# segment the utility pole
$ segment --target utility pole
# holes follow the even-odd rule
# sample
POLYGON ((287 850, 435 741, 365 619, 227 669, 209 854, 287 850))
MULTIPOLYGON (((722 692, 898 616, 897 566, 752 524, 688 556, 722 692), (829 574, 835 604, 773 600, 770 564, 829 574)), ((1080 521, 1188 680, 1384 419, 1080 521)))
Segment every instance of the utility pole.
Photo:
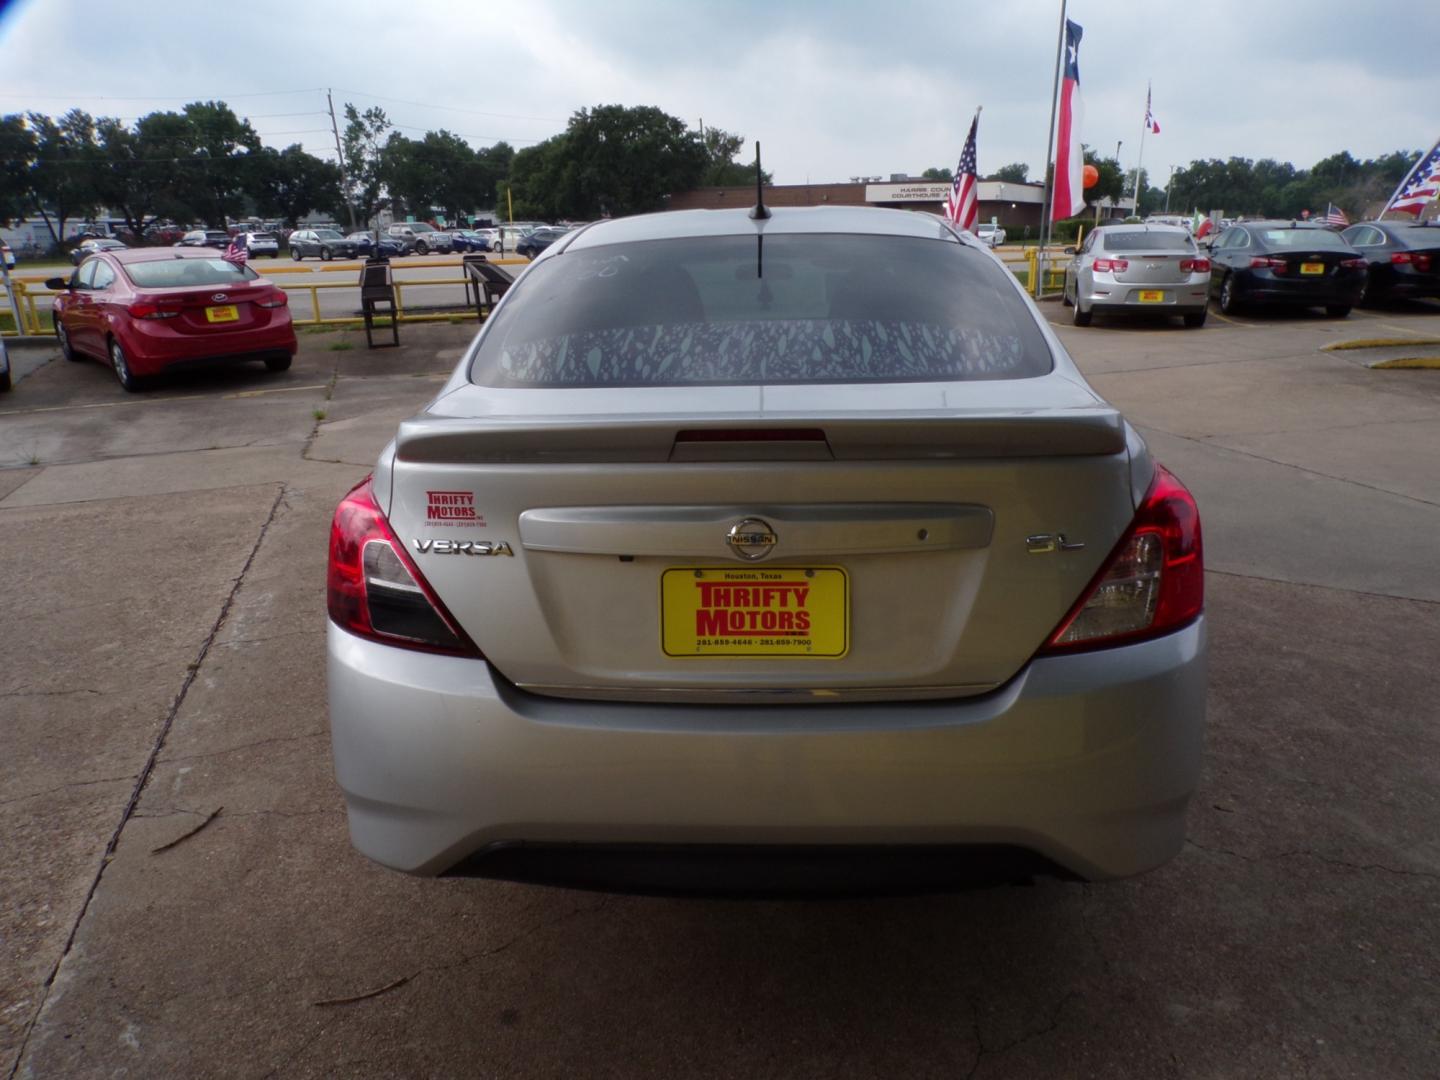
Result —
POLYGON ((1164 213, 1168 214, 1170 207, 1170 192, 1173 181, 1173 176, 1176 166, 1172 164, 1169 167, 1169 179, 1167 180, 1165 209, 1164 213))
POLYGON ((357 231, 358 227, 354 207, 350 199, 350 192, 349 183, 345 160, 338 131, 331 90, 327 87, 327 104, 335 140, 338 160, 342 178, 342 186, 352 231, 357 231))
POLYGON ((1052 84, 1052 105, 1047 148, 1047 155, 1042 193, 1043 202, 1040 229, 1040 242, 1038 267, 1037 271, 1040 281, 1033 283, 1035 297, 1043 296, 1044 263, 1046 247, 1053 224, 1051 202, 1053 195, 1053 182, 1052 171, 1055 147, 1055 131, 1058 108, 1058 94, 1066 29, 1066 0, 1061 0, 1060 7, 1055 69, 1052 84))

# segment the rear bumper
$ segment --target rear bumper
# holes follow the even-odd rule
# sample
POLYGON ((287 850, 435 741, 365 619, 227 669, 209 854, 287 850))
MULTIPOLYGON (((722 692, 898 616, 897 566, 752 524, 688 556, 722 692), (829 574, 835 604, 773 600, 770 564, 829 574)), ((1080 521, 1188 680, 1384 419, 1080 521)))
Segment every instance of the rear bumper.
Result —
POLYGON ((118 333, 134 373, 141 376, 183 366, 202 366, 212 362, 280 354, 293 355, 299 350, 293 324, 286 308, 273 309, 270 322, 267 326, 236 331, 195 334, 177 332, 168 328, 162 319, 150 324, 137 320, 118 333))
POLYGON ((1279 278, 1269 271, 1245 271, 1236 275, 1241 288, 1240 297, 1243 301, 1305 306, 1352 305, 1358 302, 1365 280, 1364 272, 1347 272, 1343 275, 1308 281, 1300 278, 1279 278))
POLYGON ((441 874, 485 850, 516 845, 658 845, 995 847, 1030 851, 1088 880, 1123 877, 1156 867, 1175 855, 1183 842, 1185 809, 1200 771, 1205 695, 1204 620, 1165 638, 1115 649, 1035 660, 1005 687, 980 699, 836 706, 692 706, 572 701, 529 695, 498 678, 487 663, 392 649, 328 627, 329 696, 336 775, 347 802, 351 839, 360 852, 392 868, 423 875, 441 874))
POLYGON ((1192 276, 1188 282, 1160 284, 1134 284, 1094 280, 1088 290, 1080 290, 1079 298, 1083 309, 1105 312, 1125 310, 1143 311, 1151 310, 1171 315, 1203 311, 1208 304, 1209 274, 1192 276), (1158 291, 1163 294, 1162 300, 1142 299, 1142 294, 1153 294, 1158 291))

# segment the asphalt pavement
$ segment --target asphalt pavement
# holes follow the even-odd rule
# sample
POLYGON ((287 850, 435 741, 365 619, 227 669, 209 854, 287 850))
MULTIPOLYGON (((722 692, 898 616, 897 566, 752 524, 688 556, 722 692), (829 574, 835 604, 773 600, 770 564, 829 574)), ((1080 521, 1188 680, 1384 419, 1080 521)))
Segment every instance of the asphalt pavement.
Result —
POLYGON ((357 333, 306 334, 292 370, 237 369, 173 379, 140 396, 123 394, 105 367, 23 349, 15 391, 0 400, 0 611, 5 612, 0 697, 0 1076, 373 1077, 1434 1077, 1440 1038, 1440 538, 1440 371, 1374 371, 1362 352, 1322 351, 1344 338, 1435 336, 1440 311, 1418 307, 1332 320, 1315 315, 1220 320, 1198 331, 1138 322, 1058 329, 1094 386, 1141 426, 1157 455, 1195 491, 1204 517, 1212 656, 1207 766, 1182 855, 1141 879, 1093 886, 1055 882, 904 899, 732 901, 615 896, 505 883, 407 879, 352 852, 330 767, 324 694, 324 561, 330 512, 404 418, 435 393, 472 331, 469 325, 402 326, 402 348, 369 352, 357 333))

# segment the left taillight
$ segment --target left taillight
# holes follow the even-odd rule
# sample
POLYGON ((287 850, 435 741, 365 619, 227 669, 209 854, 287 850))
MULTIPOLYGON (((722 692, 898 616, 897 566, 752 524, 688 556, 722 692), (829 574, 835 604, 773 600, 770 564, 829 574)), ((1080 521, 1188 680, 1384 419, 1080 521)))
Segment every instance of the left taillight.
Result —
POLYGON ((328 616, 340 627, 360 637, 398 647, 472 658, 484 658, 479 650, 434 593, 390 527, 373 494, 369 476, 344 497, 334 513, 330 538, 327 587, 328 616))
POLYGON ((1042 652, 1053 653, 1125 644, 1170 633, 1192 623, 1203 611, 1204 594, 1201 522, 1194 498, 1173 474, 1157 465, 1155 478, 1131 525, 1101 569, 1049 639, 1042 652))
POLYGON ((1202 258, 1182 259, 1179 264, 1179 268, 1181 272, 1197 273, 1207 273, 1211 271, 1211 264, 1208 258, 1200 257, 1202 258))
POLYGON ((139 301, 129 304, 126 311, 134 318, 152 320, 174 318, 181 314, 180 307, 172 305, 163 305, 151 302, 139 301))

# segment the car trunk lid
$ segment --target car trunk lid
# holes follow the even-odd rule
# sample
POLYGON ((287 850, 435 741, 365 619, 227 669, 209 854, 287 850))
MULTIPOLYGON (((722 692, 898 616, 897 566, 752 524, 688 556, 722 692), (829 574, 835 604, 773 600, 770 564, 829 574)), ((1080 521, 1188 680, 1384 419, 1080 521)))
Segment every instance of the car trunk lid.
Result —
POLYGON ((992 383, 825 387, 825 410, 813 409, 814 386, 708 387, 702 411, 681 406, 695 397, 674 389, 589 391, 460 389, 399 429, 387 490, 390 522, 436 592, 502 675, 527 688, 556 695, 699 701, 729 699, 797 701, 975 694, 994 688, 1016 673, 1066 613, 1125 528, 1133 511, 1123 422, 1082 384, 1055 374, 1043 379, 992 383))

